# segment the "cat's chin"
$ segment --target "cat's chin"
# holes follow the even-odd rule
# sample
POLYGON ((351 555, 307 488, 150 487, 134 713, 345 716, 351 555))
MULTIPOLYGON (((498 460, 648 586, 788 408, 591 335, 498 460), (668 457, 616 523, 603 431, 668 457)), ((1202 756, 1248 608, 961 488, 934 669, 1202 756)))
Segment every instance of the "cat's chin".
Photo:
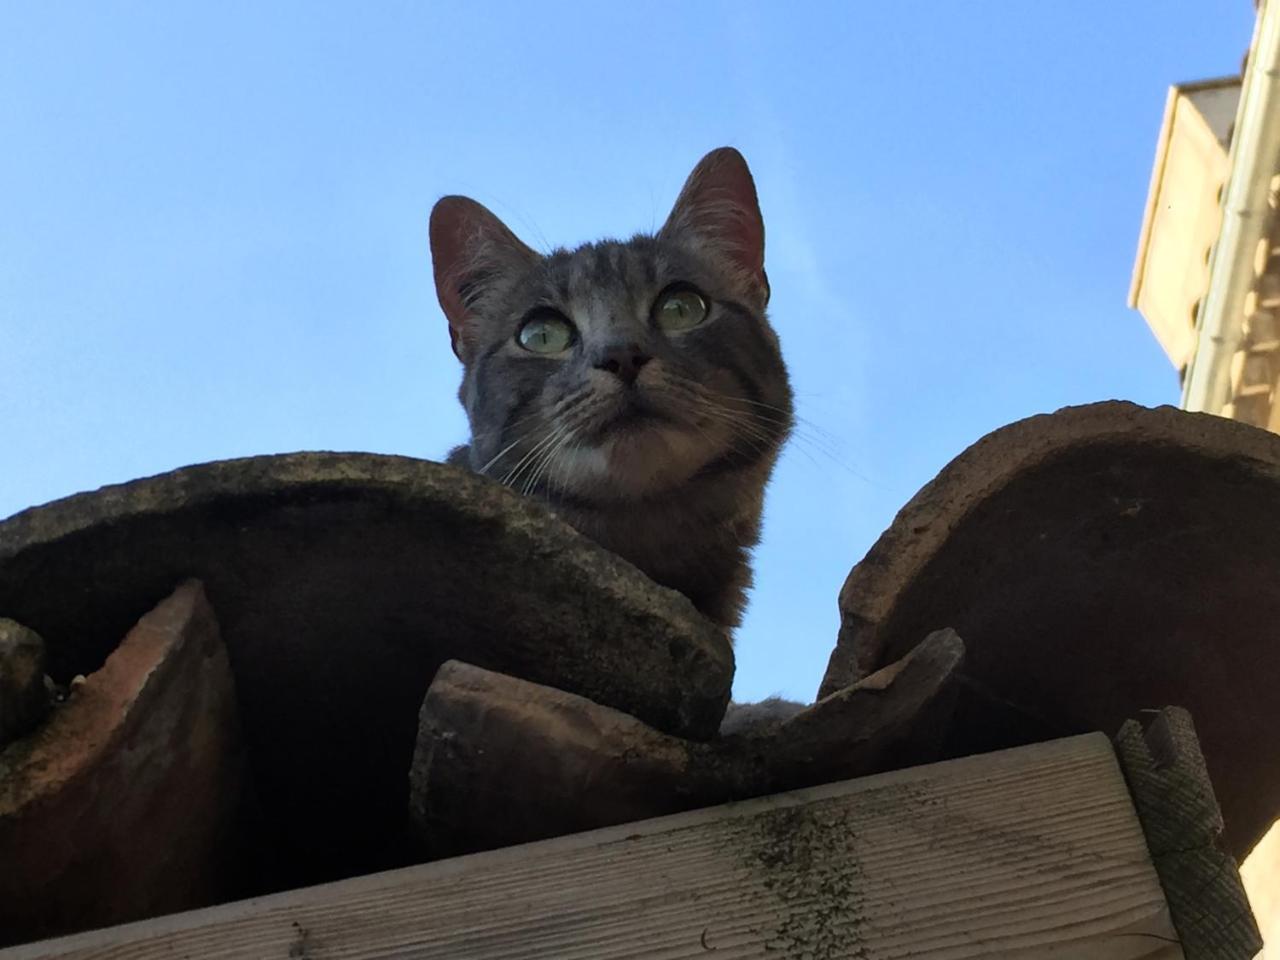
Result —
POLYGON ((599 501, 623 501, 655 496, 675 488, 686 482, 715 456, 715 451, 708 448, 706 437, 669 424, 648 424, 622 430, 595 445, 578 448, 565 455, 556 473, 563 478, 563 489, 576 496, 599 501))

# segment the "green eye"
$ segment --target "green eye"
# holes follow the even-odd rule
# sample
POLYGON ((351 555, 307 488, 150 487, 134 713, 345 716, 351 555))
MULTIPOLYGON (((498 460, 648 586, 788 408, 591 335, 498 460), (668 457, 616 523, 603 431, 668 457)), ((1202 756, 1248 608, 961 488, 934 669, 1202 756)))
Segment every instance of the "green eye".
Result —
POLYGON ((547 355, 561 353, 573 344, 574 336, 574 329, 568 320, 554 313, 542 313, 529 318, 519 329, 516 339, 520 346, 531 352, 547 355))
POLYGON ((655 306, 655 316, 658 324, 664 331, 673 332, 688 330, 703 322, 709 312, 706 300, 695 290, 688 288, 681 288, 664 293, 659 298, 655 306))

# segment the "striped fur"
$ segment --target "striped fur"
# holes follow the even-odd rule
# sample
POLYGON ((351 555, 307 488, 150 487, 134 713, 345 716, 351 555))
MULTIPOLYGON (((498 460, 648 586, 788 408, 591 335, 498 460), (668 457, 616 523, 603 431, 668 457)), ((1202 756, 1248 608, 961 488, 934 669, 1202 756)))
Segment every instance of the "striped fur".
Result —
POLYGON ((662 230, 623 242, 608 240, 541 255, 525 246, 485 208, 463 197, 446 197, 433 210, 431 236, 438 295, 465 370, 460 395, 471 425, 471 441, 450 454, 451 459, 547 503, 570 523, 662 583, 685 593, 704 614, 728 628, 738 624, 750 581, 749 552, 758 539, 765 486, 792 424, 792 397, 778 341, 764 313, 769 289, 763 266, 763 228, 749 171, 738 152, 726 148, 711 153, 695 168, 662 230), (561 355, 529 353, 515 339, 525 318, 540 308, 553 310, 573 323, 578 340, 561 355), (684 332, 666 333, 654 322, 655 300, 674 283, 692 285, 711 306, 705 322, 684 332), (608 368, 606 359, 620 351, 645 360, 632 384, 608 368))

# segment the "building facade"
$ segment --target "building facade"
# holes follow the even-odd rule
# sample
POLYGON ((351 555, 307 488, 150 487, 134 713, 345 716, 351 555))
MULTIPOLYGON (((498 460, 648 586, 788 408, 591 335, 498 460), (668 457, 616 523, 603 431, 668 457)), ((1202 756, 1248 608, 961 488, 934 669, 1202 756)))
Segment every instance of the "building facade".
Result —
POLYGON ((1141 312, 1182 377, 1184 409, 1214 413, 1280 432, 1280 220, 1276 214, 1280 197, 1280 0, 1260 3, 1256 28, 1241 76, 1174 85, 1167 99, 1128 302, 1141 312))
MULTIPOLYGON (((1261 0, 1253 37, 1240 75, 1172 86, 1167 97, 1128 302, 1141 313, 1182 378, 1182 408, 1221 415, 1280 433, 1280 147, 1280 0, 1261 0)), ((1260 956, 1280 958, 1280 825, 1275 825, 1242 865, 1242 877, 1267 946, 1260 956)))

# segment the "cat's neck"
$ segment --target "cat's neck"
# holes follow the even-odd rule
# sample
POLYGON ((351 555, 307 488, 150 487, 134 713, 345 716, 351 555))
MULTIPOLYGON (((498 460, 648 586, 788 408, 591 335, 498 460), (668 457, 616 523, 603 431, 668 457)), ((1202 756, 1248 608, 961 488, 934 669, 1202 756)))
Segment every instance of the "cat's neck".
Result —
MULTIPOLYGON (((656 582, 684 592, 701 612, 724 626, 737 625, 750 579, 749 552, 759 539, 764 490, 775 459, 771 457, 742 465, 720 464, 674 488, 637 498, 586 498, 565 493, 549 482, 523 493, 543 503, 581 533, 645 571, 656 582)), ((474 469, 467 446, 451 450, 447 461, 474 469)))

